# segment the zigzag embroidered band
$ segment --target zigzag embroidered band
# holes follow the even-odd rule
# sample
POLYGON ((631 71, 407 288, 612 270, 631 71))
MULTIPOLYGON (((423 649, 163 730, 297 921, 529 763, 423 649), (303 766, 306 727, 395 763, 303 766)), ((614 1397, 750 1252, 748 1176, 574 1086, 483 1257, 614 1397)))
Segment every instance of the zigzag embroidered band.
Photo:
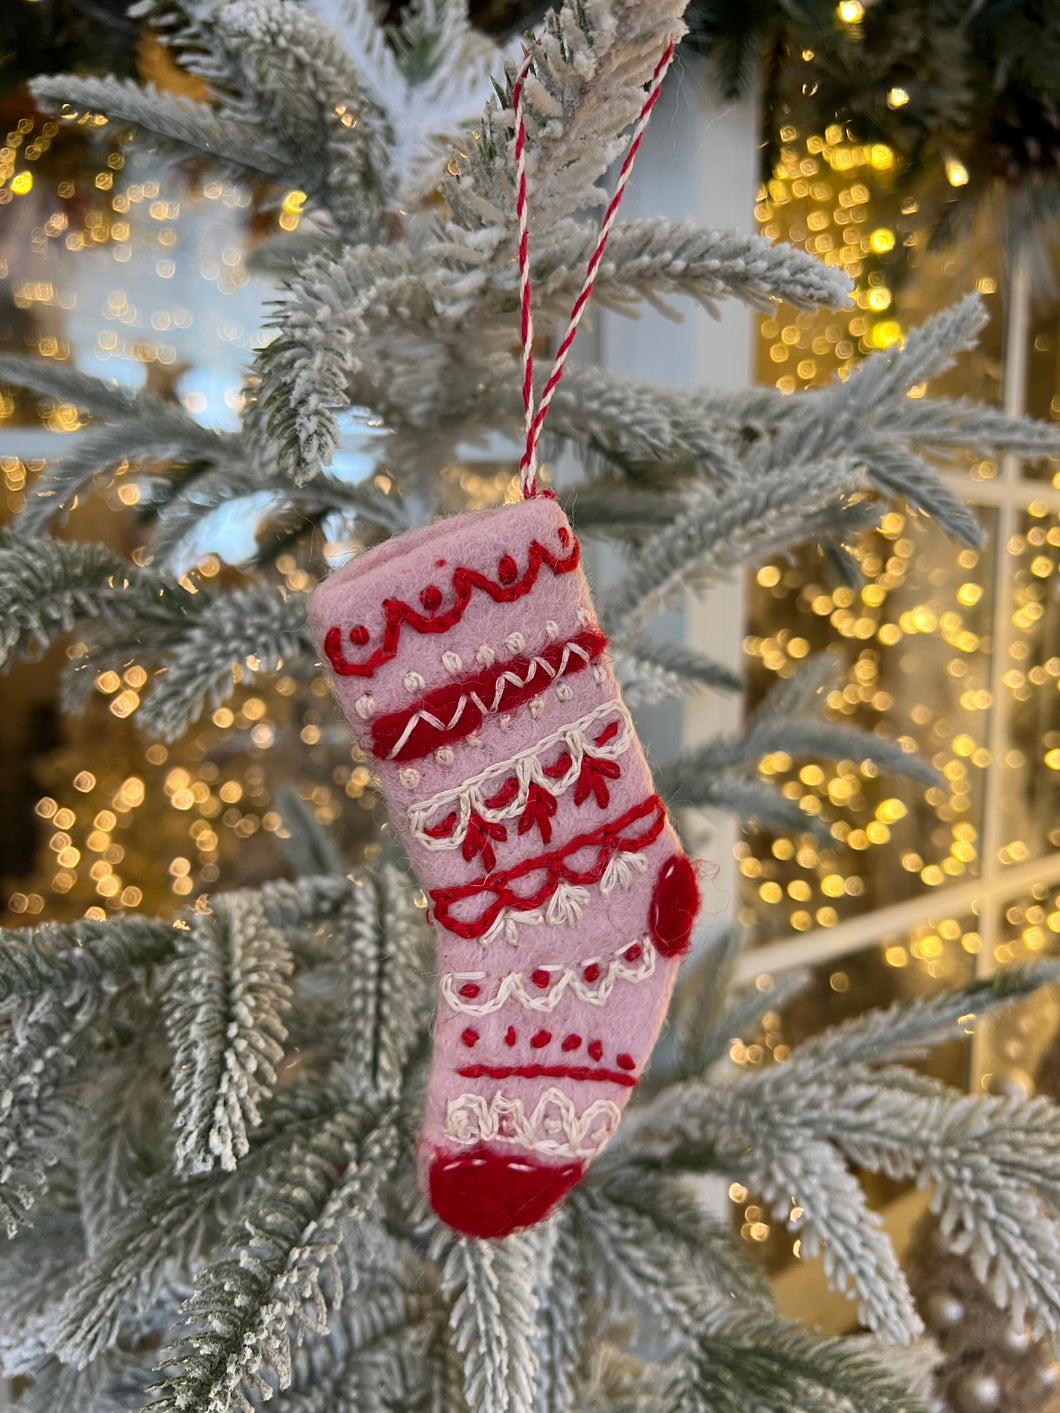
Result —
MULTIPOLYGON (((419 595, 425 612, 418 611, 403 600, 392 598, 383 601, 385 624, 382 643, 362 662, 351 661, 344 654, 341 626, 333 624, 324 631, 324 652, 338 676, 371 677, 379 666, 397 656, 403 627, 407 626, 419 634, 445 634, 462 620, 476 589, 496 603, 512 603, 530 592, 536 584, 542 567, 546 566, 556 575, 571 573, 580 565, 580 547, 567 527, 559 527, 558 538, 567 553, 561 558, 534 539, 529 546, 526 571, 520 576, 515 559, 507 553, 498 561, 496 582, 474 569, 463 566, 456 568, 452 577, 453 603, 442 611, 443 592, 432 582, 419 595)), ((362 623, 348 629, 348 639, 353 646, 364 647, 370 640, 370 632, 362 623)))
POLYGON ((453 1011, 475 1017, 492 1014, 513 1001, 531 1012, 551 1012, 568 992, 587 1005, 603 1008, 619 980, 634 984, 649 979, 655 972, 656 950, 650 938, 646 936, 605 959, 591 957, 572 965, 556 962, 538 962, 531 973, 515 972, 505 975, 491 987, 487 973, 483 971, 451 972, 441 977, 441 996, 453 1011))
POLYGON ((556 680, 581 671, 602 654, 607 638, 596 628, 584 630, 562 643, 553 643, 534 656, 519 656, 483 669, 474 676, 436 688, 405 710, 389 713, 372 723, 372 753, 379 759, 402 761, 419 759, 444 746, 466 738, 481 725, 484 717, 502 710, 510 711, 541 694, 556 680))

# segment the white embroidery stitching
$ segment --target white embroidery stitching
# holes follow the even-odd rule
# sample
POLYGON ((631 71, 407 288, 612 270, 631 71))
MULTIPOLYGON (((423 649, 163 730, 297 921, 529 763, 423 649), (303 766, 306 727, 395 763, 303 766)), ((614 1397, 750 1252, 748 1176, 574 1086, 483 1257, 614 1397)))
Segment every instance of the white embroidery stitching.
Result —
POLYGON ((495 823, 518 817, 526 808, 531 784, 541 785, 557 798, 576 785, 585 755, 614 760, 627 752, 633 740, 633 725, 626 707, 616 699, 602 704, 576 721, 552 733, 519 754, 486 768, 460 785, 435 794, 428 799, 408 806, 409 826, 418 843, 428 850, 448 850, 462 846, 473 812, 484 820, 495 823), (571 765, 559 779, 553 779, 545 774, 542 757, 557 746, 562 746, 570 753, 571 765), (519 788, 514 798, 505 805, 491 808, 485 803, 485 795, 493 792, 488 787, 515 776, 519 788), (621 724, 618 733, 602 745, 596 745, 588 735, 589 730, 611 716, 621 724), (450 835, 433 839, 426 831, 433 823, 437 825, 455 804, 457 808, 457 820, 450 835))
POLYGON ((388 754, 388 759, 394 759, 400 752, 420 722, 424 722, 445 733, 456 728, 470 700, 484 716, 497 712, 509 687, 523 688, 530 684, 540 669, 554 680, 561 678, 568 670, 571 656, 577 656, 587 665, 590 661, 590 653, 578 643, 568 642, 564 647, 560 662, 555 668, 542 656, 531 658, 525 678, 512 671, 503 672, 497 679, 492 703, 488 705, 474 691, 461 695, 450 721, 444 722, 428 710, 411 713, 399 738, 388 754))
POLYGON ((460 995, 461 987, 487 980, 487 973, 480 971, 447 973, 442 977, 440 992, 452 1010, 475 1017, 492 1014, 512 1000, 532 1011, 551 1012, 569 990, 579 1001, 595 1006, 604 1007, 619 980, 637 984, 649 978, 655 973, 657 952, 649 936, 645 936, 629 944, 608 958, 590 957, 572 966, 561 963, 538 963, 533 974, 548 973, 548 983, 542 988, 523 972, 510 973, 502 978, 495 994, 485 999, 470 998, 460 995), (627 961, 625 954, 634 946, 640 946, 640 956, 633 962, 627 961), (586 981, 585 972, 595 967, 599 973, 593 981, 586 981))
POLYGON ((589 1158, 599 1153, 613 1135, 620 1118, 619 1106, 608 1100, 596 1100, 579 1114, 571 1098, 558 1088, 549 1087, 528 1117, 521 1100, 496 1092, 488 1102, 481 1094, 465 1093, 448 1102, 444 1127, 446 1136, 462 1146, 485 1141, 511 1143, 543 1154, 576 1158, 589 1158))
MULTIPOLYGON (((518 925, 576 925, 581 921, 583 908, 589 901, 590 892, 589 888, 560 881, 546 906, 523 911, 513 908, 502 908, 491 927, 478 939, 483 946, 489 946, 502 938, 512 945, 519 943, 518 925)), ((612 856, 597 887, 606 898, 617 887, 628 890, 633 880, 634 871, 646 871, 649 863, 642 853, 620 852, 612 856)))

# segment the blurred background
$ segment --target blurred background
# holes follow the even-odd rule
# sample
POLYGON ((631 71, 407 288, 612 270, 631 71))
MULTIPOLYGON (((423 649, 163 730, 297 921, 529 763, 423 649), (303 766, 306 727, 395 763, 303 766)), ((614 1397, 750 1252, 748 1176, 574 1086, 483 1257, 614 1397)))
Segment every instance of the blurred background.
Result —
MULTIPOLYGON (((743 975, 767 992, 781 973, 806 966, 813 979, 795 1002, 771 1012, 754 1043, 734 1039, 730 1060, 743 1068, 782 1063, 795 1042, 840 1018, 1060 950, 1060 472, 972 457, 944 468, 949 483, 974 505, 986 533, 982 551, 962 549, 897 499, 859 550, 863 582, 849 585, 814 553, 767 564, 661 624, 742 673, 744 696, 646 710, 641 729, 658 759, 738 721, 774 684, 820 653, 829 656, 827 715, 867 727, 927 756, 941 774, 937 787, 881 778, 868 762, 763 757, 758 768, 807 814, 806 832, 782 835, 693 815, 683 822, 696 850, 721 862, 716 925, 740 925, 749 939, 743 975)), ((577 355, 669 383, 799 390, 829 382, 968 290, 979 290, 993 315, 982 345, 934 390, 1060 421, 1060 336, 1056 246, 1060 200, 1060 20, 1048 0, 991 2, 710 0, 690 7, 691 31, 644 145, 624 215, 663 213, 788 241, 847 271, 856 293, 844 312, 654 310, 639 323, 599 313, 577 355)), ((8 0, 0 17, 0 349, 57 360, 178 401, 207 426, 234 427, 273 280, 253 258, 263 236, 298 230, 305 195, 293 190, 266 216, 253 189, 168 162, 103 119, 67 121, 35 112, 24 82, 36 72, 115 72, 200 97, 154 37, 112 0, 8 0)), ((167 915, 213 889, 258 881, 285 869, 279 789, 293 786, 355 859, 378 803, 369 769, 352 754, 324 682, 261 676, 174 745, 151 744, 136 728, 144 668, 103 672, 76 714, 59 699, 59 670, 76 641, 6 678, 0 752, 0 921, 6 926, 140 910, 167 915)), ((935 1259, 921 1194, 873 1179, 875 1204, 910 1256, 932 1329, 950 1355, 950 1402, 964 1413, 1046 1407, 1057 1379, 1049 1357, 1006 1334, 955 1258, 935 1259)), ((1057 999, 1048 991, 931 1060, 932 1071, 976 1091, 1060 1094, 1057 999)), ((9 521, 41 463, 72 446, 81 429, 77 410, 0 385, 0 520, 9 521)), ((729 1189, 734 1225, 773 1271, 783 1303, 803 1318, 846 1329, 852 1310, 766 1219, 752 1192, 729 1189)), ((79 533, 138 556, 134 523, 109 511, 140 503, 139 470, 116 455, 106 487, 74 511, 79 533)), ((223 576, 254 550, 253 508, 242 504, 188 552, 188 575, 223 576)), ((464 497, 483 505, 501 497, 512 470, 503 448, 445 470, 464 497)), ((540 5, 473 2, 474 22, 501 39, 534 24, 540 5)), ((351 413, 343 452, 350 474, 376 462, 382 429, 351 413)), ((311 581, 294 552, 279 563, 293 588, 311 581)))

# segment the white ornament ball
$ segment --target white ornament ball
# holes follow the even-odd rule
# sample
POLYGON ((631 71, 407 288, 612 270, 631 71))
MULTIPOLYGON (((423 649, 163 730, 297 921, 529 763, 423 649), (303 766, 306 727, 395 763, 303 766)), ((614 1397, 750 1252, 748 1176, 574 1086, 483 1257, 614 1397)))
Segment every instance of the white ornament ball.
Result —
POLYGON ((981 1373, 970 1373, 962 1378, 958 1383, 955 1391, 957 1404, 963 1413, 992 1413, 998 1407, 1000 1400, 1000 1387, 997 1380, 990 1375, 981 1373))
POLYGON ((1002 1344, 1006 1350, 1012 1353, 1023 1354, 1031 1347, 1032 1337, 1029 1331, 1025 1329, 1008 1329, 1005 1334, 1002 1344))
POLYGON ((931 1328, 939 1330, 958 1325, 964 1317, 965 1312, 963 1304, 955 1295, 945 1291, 932 1294, 927 1303, 927 1319, 931 1328))

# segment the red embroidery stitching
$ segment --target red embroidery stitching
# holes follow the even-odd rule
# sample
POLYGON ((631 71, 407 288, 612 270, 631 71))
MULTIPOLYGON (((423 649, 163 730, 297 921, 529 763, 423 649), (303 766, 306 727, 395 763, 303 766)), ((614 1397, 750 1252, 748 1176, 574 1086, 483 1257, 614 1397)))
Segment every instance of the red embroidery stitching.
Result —
POLYGON ((634 1087, 638 1081, 630 1074, 608 1069, 583 1066, 549 1065, 534 1064, 515 1066, 491 1066, 484 1064, 477 1064, 459 1068, 458 1073, 464 1078, 488 1078, 500 1080, 513 1077, 531 1079, 544 1078, 565 1078, 578 1082, 602 1081, 615 1083, 627 1087, 634 1087))
POLYGON ((517 796, 519 792, 519 780, 515 775, 506 780, 497 794, 484 801, 489 809, 502 809, 511 803, 517 796))
POLYGON ((528 788, 527 803, 519 820, 518 833, 522 835, 536 826, 540 833, 542 842, 546 844, 550 842, 552 833, 551 821, 557 810, 558 804, 554 795, 535 781, 530 781, 528 788))
POLYGON ((372 751, 375 757, 403 761, 421 758, 442 745, 461 740, 480 726, 485 715, 500 708, 513 709, 544 692, 559 673, 566 652, 568 658, 562 674, 567 676, 580 671, 602 654, 607 642, 605 635, 596 628, 581 631, 566 642, 548 645, 539 654, 506 660, 460 681, 443 684, 422 697, 409 709, 386 714, 372 724, 372 751))
MULTIPOLYGON (((564 750, 551 767, 544 767, 544 774, 553 779, 559 779, 566 775, 572 764, 572 757, 569 751, 564 750)), ((618 723, 615 723, 617 729, 618 723)))
MULTIPOLYGON (((344 655, 341 628, 335 624, 325 633, 324 650, 336 674, 342 676, 371 677, 380 665, 393 659, 397 653, 404 624, 419 634, 444 633, 461 621, 476 589, 485 593, 496 603, 512 603, 532 591, 544 564, 556 575, 576 571, 580 562, 580 547, 564 525, 557 530, 561 546, 573 545, 564 558, 558 557, 535 540, 529 546, 527 570, 518 580, 518 567, 510 555, 503 556, 498 565, 498 584, 476 570, 463 566, 454 570, 452 582, 454 602, 444 613, 437 613, 443 597, 436 585, 429 585, 421 592, 420 599, 430 616, 425 616, 402 600, 388 599, 383 602, 385 624, 382 642, 363 663, 350 662, 344 655)), ((355 646, 366 646, 370 636, 363 624, 349 629, 348 637, 355 646)))
POLYGON ((575 788, 574 799, 576 805, 582 805, 592 793, 599 808, 606 808, 610 800, 608 781, 618 779, 621 773, 621 769, 617 762, 586 755, 583 759, 575 788))
POLYGON ((520 912, 538 908, 554 893, 561 882, 577 885, 595 884, 600 881, 612 856, 619 851, 634 853, 645 849, 659 836, 665 824, 665 807, 658 795, 652 795, 616 820, 601 826, 591 833, 576 836, 558 850, 525 860, 511 869, 461 885, 431 891, 434 919, 451 932, 465 939, 478 938, 488 931, 506 906, 520 912), (475 920, 463 921, 452 916, 451 907, 466 898, 494 894, 493 900, 475 920), (535 892, 525 897, 512 891, 508 883, 544 869, 546 879, 535 892), (572 868, 565 860, 592 846, 598 849, 597 861, 584 869, 572 868), (651 822, 642 834, 624 837, 622 831, 649 817, 651 822))
POLYGON ((481 855, 482 865, 489 873, 494 869, 496 862, 496 855, 491 842, 503 842, 507 840, 507 831, 504 825, 488 821, 473 813, 470 818, 462 849, 463 858, 469 863, 473 861, 477 855, 481 855))

